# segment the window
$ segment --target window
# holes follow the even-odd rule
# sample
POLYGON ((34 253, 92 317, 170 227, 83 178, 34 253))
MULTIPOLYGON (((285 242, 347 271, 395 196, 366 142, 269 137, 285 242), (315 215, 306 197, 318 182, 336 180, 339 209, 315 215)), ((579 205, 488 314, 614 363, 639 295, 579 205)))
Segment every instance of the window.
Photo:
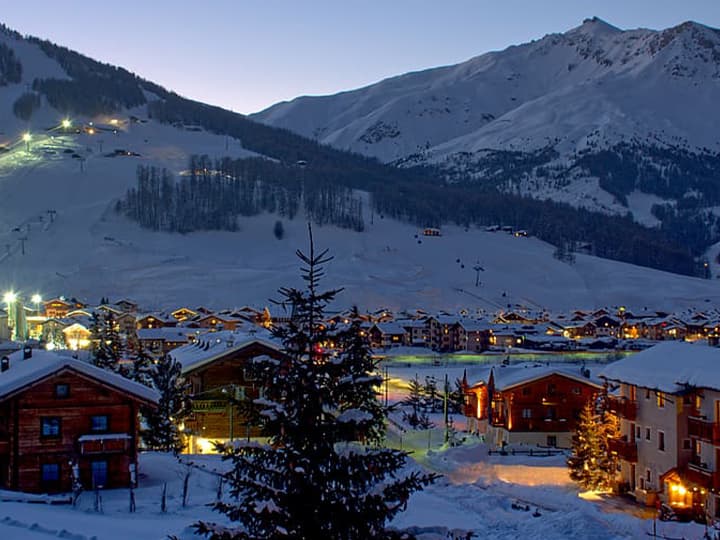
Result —
POLYGON ((98 488, 106 486, 108 477, 108 465, 107 461, 93 461, 91 464, 91 468, 92 484, 93 488, 97 487, 98 488))
POLYGON ((41 419, 41 436, 44 438, 56 438, 60 437, 61 431, 61 423, 60 418, 56 417, 45 417, 41 419))
POLYGON ((522 410, 522 417, 526 419, 528 419, 532 418, 532 409, 527 408, 522 410))
POLYGON ((67 384, 56 384, 55 387, 55 398, 60 399, 68 398, 69 396, 69 385, 67 384))
POLYGON ((556 447, 557 445, 557 437, 554 435, 548 435, 547 438, 547 446, 550 447, 556 447))
POLYGON ((648 484, 651 482, 651 471, 650 469, 646 469, 645 479, 648 484))
POLYGON ((555 420, 557 416, 555 407, 548 407, 546 411, 546 420, 555 420))
POLYGON ((665 433, 662 431, 658 431, 658 450, 661 451, 665 451, 665 433))
POLYGON ((109 427, 109 419, 108 415, 95 415, 91 417, 91 432, 96 433, 103 433, 108 431, 109 427))
POLYGON ((581 395, 582 391, 580 387, 573 387, 572 392, 575 395, 581 395))
POLYGON ((652 440, 651 439, 651 428, 649 427, 647 427, 645 431, 645 439, 648 441, 652 440))
POLYGON ((638 426, 636 428, 636 433, 635 438, 639 440, 640 438, 641 440, 641 428, 642 427, 638 426))
POLYGON ((651 392, 650 389, 646 389, 645 395, 645 399, 648 400, 649 400, 651 396, 651 392))
POLYGON ((522 395, 526 395, 526 396, 531 394, 531 387, 527 386, 522 388, 522 395))
POLYGON ((60 476, 60 465, 56 463, 51 464, 41 464, 41 479, 43 483, 59 482, 60 476))
POLYGON ((658 391, 657 394, 657 404, 658 408, 664 408, 665 402, 665 397, 663 392, 658 391))

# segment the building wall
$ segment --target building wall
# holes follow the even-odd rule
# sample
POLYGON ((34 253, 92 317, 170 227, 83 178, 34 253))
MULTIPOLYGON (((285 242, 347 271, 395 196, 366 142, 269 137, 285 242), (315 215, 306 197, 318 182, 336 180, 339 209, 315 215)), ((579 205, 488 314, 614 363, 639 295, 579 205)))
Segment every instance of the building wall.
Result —
MULTIPOLYGON (((43 381, 3 403, 0 412, 5 418, 5 437, 7 453, 0 457, 0 463, 7 468, 4 473, 0 473, 0 479, 4 479, 6 488, 30 492, 69 491, 72 487, 71 461, 77 461, 80 469, 81 480, 85 488, 91 488, 91 461, 108 461, 108 483, 103 487, 122 487, 130 485, 129 465, 136 462, 138 429, 137 422, 138 405, 133 398, 117 390, 108 387, 70 370, 66 370, 43 381), (104 433, 127 434, 130 438, 119 451, 112 450, 83 455, 78 438, 84 435, 102 435, 91 431, 91 417, 95 415, 108 415, 108 430, 104 433), (41 468, 44 463, 60 465, 60 480, 52 485, 44 485, 41 480, 41 468), (43 417, 55 417, 60 419, 60 435, 56 437, 43 437, 41 430, 43 417), (55 397, 56 384, 68 384, 70 395, 66 398, 55 397)), ((0 442, 0 455, 4 446, 0 442)))

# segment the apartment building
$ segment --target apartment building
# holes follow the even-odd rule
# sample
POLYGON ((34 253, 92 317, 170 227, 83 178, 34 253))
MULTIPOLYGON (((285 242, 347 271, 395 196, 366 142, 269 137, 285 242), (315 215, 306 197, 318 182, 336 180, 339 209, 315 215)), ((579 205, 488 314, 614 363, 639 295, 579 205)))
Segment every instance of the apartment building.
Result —
POLYGON ((666 342, 607 366, 599 375, 608 382, 610 391, 609 406, 621 419, 621 437, 611 442, 611 450, 619 456, 618 488, 630 492, 640 502, 653 506, 660 501, 678 508, 692 507, 697 515, 720 517, 720 364, 720 350, 700 343, 666 342))

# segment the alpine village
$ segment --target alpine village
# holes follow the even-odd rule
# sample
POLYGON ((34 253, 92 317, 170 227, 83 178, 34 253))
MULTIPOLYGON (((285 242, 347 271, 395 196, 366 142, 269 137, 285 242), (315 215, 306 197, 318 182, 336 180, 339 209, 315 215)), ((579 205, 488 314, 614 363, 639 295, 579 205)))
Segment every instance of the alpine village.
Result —
MULTIPOLYGON (((494 48, 461 63, 346 85, 357 88, 283 100, 269 92, 259 113, 243 114, 192 100, 126 70, 0 24, 0 539, 334 540, 605 539, 720 539, 720 86, 720 30, 690 21, 661 30, 618 28, 595 16, 564 32, 494 48)), ((111 13, 98 4, 72 37, 88 36, 117 16, 116 38, 145 40, 140 21, 120 24, 131 1, 111 13)), ((169 63, 186 40, 210 40, 198 16, 184 37, 164 34, 154 6, 145 6, 169 63)), ((278 16, 278 40, 287 15, 248 6, 213 6, 233 21, 262 10, 264 24, 278 16)), ((203 88, 214 88, 212 64, 188 66, 184 75, 203 88)), ((340 24, 351 41, 354 7, 337 5, 340 24)), ((213 40, 246 39, 220 19, 213 40)), ((323 34, 306 7, 293 22, 323 34)), ((104 33, 92 55, 119 58, 106 51, 104 33)), ((459 33, 469 22, 453 14, 459 33)))

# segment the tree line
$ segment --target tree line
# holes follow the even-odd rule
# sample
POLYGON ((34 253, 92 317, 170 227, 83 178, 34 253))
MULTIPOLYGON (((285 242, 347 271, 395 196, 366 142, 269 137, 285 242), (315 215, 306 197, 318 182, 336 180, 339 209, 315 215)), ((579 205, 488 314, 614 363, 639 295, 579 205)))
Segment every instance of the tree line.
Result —
POLYGON ((241 216, 253 216, 264 212, 275 213, 292 221, 302 207, 310 221, 320 225, 330 224, 357 231, 364 229, 362 200, 348 188, 317 175, 307 178, 302 168, 289 166, 261 158, 240 160, 224 159, 212 160, 206 156, 191 156, 188 174, 177 181, 168 170, 142 166, 137 169, 137 186, 129 190, 124 199, 115 208, 148 229, 185 233, 200 230, 238 230, 237 218, 241 216))
POLYGON ((13 83, 17 83, 21 82, 22 76, 22 65, 15 55, 14 50, 5 44, 0 42, 0 87, 13 83))

